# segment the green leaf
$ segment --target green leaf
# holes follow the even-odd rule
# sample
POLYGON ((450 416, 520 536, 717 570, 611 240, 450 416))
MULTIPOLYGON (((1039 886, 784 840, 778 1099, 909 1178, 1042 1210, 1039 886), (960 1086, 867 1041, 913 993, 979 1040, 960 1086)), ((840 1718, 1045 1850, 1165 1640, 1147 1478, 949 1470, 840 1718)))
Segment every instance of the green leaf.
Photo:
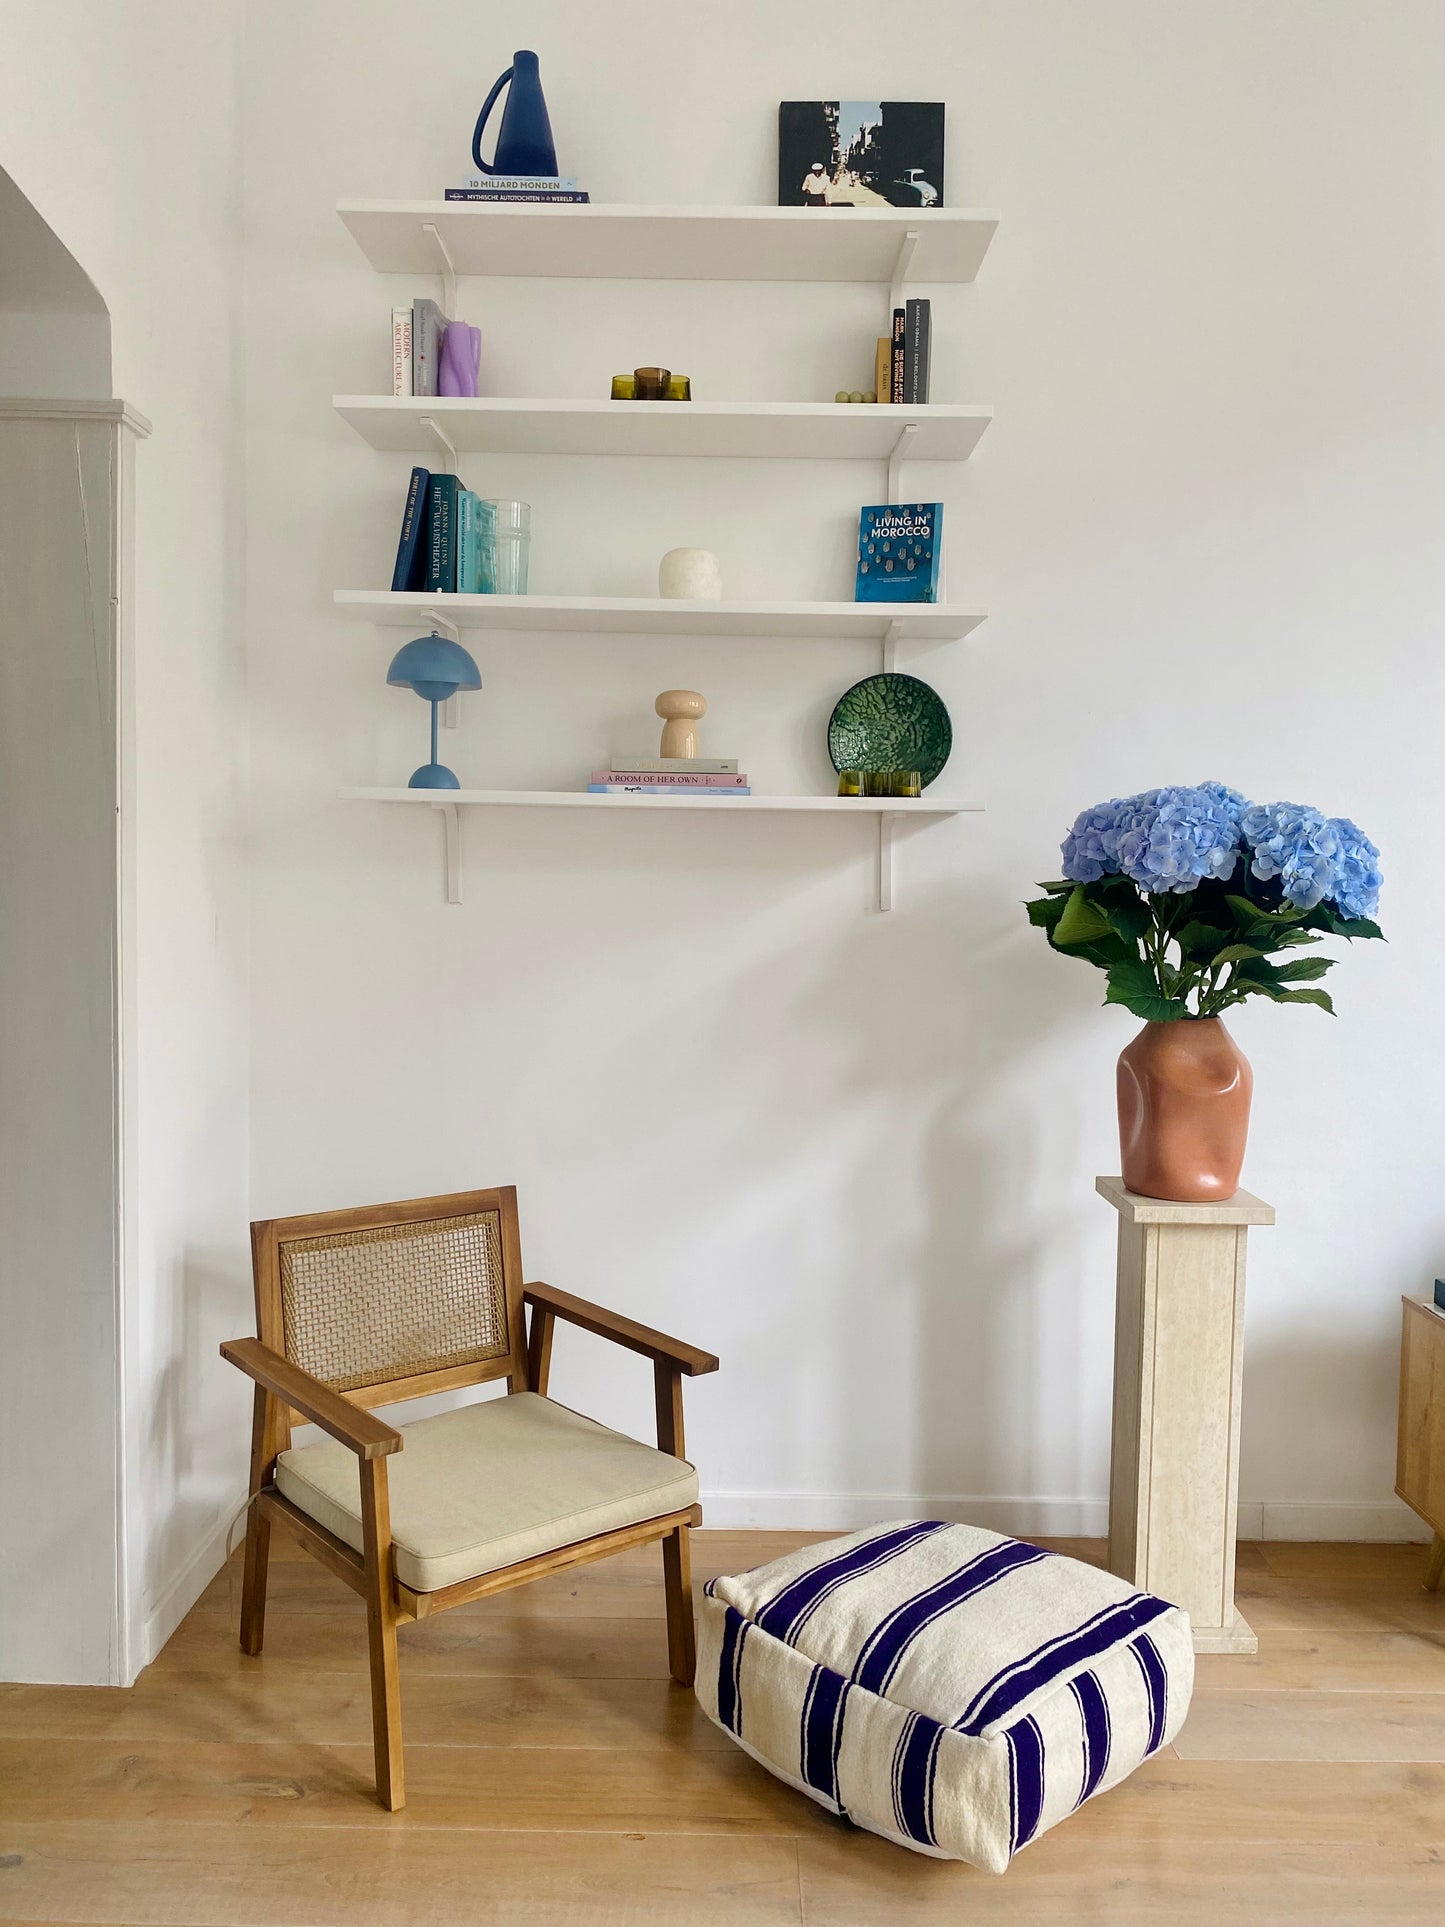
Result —
POLYGON ((1132 901, 1119 901, 1106 904, 1102 910, 1114 932, 1135 945, 1152 923, 1152 916, 1149 908, 1136 898, 1132 901))
POLYGON ((1280 992, 1275 995, 1274 1001, 1281 1003, 1306 1003, 1316 1005, 1331 1014, 1335 1014, 1331 997, 1326 991, 1315 989, 1300 989, 1280 992))
POLYGON ((1304 927, 1297 926, 1290 929, 1281 930, 1268 936, 1267 941, 1271 949, 1279 949, 1316 944, 1320 942, 1320 937, 1304 927))
POLYGON ((1161 996, 1151 965, 1137 959, 1130 962, 1118 964, 1109 969, 1105 1004, 1121 1004, 1143 1020, 1167 1022, 1179 1020, 1187 1015, 1187 1008, 1183 1000, 1161 996))
POLYGON ((1241 962, 1236 971, 1234 981, 1269 989, 1277 987, 1282 981, 1279 974, 1281 968, 1260 957, 1241 962))
POLYGON ((1138 961, 1138 947, 1111 933, 1108 937, 1093 942, 1061 948, 1055 944, 1060 954, 1086 961, 1106 970, 1121 965, 1138 961))
POLYGON ((1332 912, 1331 930, 1333 934, 1340 935, 1352 940, 1359 939, 1375 939, 1384 940, 1384 934, 1379 925, 1367 918, 1344 918, 1332 912))
POLYGON ((1085 886, 1077 885, 1068 899, 1062 915, 1052 933, 1053 941, 1061 947, 1068 947, 1115 935, 1109 920, 1087 897, 1085 886))
POLYGON ((1284 928, 1298 923, 1307 913, 1290 908, 1271 911, 1239 895, 1231 894, 1226 897, 1226 901, 1240 923, 1246 927, 1260 922, 1271 928, 1284 928))
POLYGON ((1204 962, 1214 959, 1218 950, 1230 941, 1230 933, 1217 926, 1195 918, 1184 924, 1175 935, 1183 956, 1195 962, 1204 962))
POLYGON ((1322 977, 1333 967, 1336 960, 1328 957, 1296 959, 1277 967, 1276 981, 1280 983, 1295 983, 1315 981, 1322 977))
POLYGON ((1066 880, 1040 882, 1037 886, 1043 890, 1051 896, 1068 896, 1076 886, 1072 881, 1066 880))
POLYGON ((1024 905, 1031 925, 1051 930, 1063 914, 1065 905, 1058 897, 1045 897, 1027 901, 1024 905))

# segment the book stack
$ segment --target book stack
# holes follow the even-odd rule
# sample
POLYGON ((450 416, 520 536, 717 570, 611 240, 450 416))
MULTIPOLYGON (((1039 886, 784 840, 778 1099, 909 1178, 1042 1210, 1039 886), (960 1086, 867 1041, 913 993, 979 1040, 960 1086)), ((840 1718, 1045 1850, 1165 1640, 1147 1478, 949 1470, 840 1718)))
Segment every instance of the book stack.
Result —
POLYGON ((560 203, 584 204, 590 201, 589 193, 580 190, 576 176, 472 175, 462 187, 445 189, 444 198, 450 202, 504 203, 560 203))
POLYGON ((616 760, 608 770, 595 770, 586 789, 594 794, 696 795, 700 797, 723 799, 751 794, 747 776, 739 772, 737 759, 681 758, 658 758, 616 760))
POLYGON ((409 483, 391 584, 392 592, 419 591, 430 593, 492 593, 494 541, 492 504, 463 488, 454 474, 434 474, 423 467, 413 467, 409 483))
POLYGON ((908 299, 903 307, 894 310, 891 342, 879 339, 878 376, 882 375, 883 351, 887 346, 889 377, 888 384, 877 389, 881 400, 885 396, 894 404, 923 405, 929 401, 931 354, 931 305, 928 299, 908 299))
POLYGON ((396 306, 391 310, 392 323, 393 395, 431 397, 439 394, 438 381, 442 343, 449 319, 435 301, 423 298, 412 303, 410 307, 396 306))

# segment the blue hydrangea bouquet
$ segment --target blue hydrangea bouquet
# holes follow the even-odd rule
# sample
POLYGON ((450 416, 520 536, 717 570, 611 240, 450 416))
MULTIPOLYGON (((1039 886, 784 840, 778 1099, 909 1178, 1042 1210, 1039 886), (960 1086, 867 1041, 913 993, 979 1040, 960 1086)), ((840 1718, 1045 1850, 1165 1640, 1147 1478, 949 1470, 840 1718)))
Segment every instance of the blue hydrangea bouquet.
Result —
POLYGON ((1107 972, 1106 1003, 1120 1004, 1149 1022, 1215 1018, 1251 996, 1334 1009, 1328 993, 1317 986, 1335 960, 1324 956, 1273 958, 1320 942, 1322 937, 1379 938, 1383 934, 1373 920, 1382 882, 1377 848, 1351 821, 1288 802, 1253 804, 1220 783, 1156 789, 1094 806, 1079 815, 1062 845, 1064 879, 1041 885, 1046 895, 1027 903, 1028 915, 1056 950, 1094 964, 1107 972))

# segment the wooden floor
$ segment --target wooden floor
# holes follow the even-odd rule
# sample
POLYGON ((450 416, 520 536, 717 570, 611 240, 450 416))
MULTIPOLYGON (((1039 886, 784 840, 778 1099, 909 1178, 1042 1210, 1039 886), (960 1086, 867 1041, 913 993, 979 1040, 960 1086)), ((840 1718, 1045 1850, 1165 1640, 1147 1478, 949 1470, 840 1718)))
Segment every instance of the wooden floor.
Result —
MULTIPOLYGON (((602 1927, 665 1922, 671 1927, 889 1927, 928 1923, 1341 1923, 1445 1922, 1445 1596, 1423 1593, 1421 1547, 1276 1544, 1240 1548, 1240 1602, 1261 1637, 1257 1658, 1202 1658, 1193 1709, 1175 1747, 1024 1852, 1004 1878, 921 1858, 854 1831, 774 1781, 701 1717, 691 1696, 667 1681, 660 1557, 649 1549, 401 1630, 409 1808, 388 1816, 371 1803, 365 1638, 359 1603, 316 1564, 274 1553, 266 1655, 240 1656, 223 1575, 133 1690, 0 1687, 0 1921, 300 1927, 602 1927)), ((698 1580, 774 1557, 806 1536, 703 1532, 695 1537, 698 1580)))

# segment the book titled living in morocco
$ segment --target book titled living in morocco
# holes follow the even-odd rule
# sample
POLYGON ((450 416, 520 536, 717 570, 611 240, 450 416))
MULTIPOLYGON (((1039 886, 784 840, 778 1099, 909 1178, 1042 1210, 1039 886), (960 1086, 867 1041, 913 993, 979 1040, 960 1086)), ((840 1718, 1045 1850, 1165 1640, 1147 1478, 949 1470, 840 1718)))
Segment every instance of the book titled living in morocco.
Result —
POLYGON ((855 601, 933 603, 938 597, 943 507, 941 503, 866 505, 860 512, 855 601))

